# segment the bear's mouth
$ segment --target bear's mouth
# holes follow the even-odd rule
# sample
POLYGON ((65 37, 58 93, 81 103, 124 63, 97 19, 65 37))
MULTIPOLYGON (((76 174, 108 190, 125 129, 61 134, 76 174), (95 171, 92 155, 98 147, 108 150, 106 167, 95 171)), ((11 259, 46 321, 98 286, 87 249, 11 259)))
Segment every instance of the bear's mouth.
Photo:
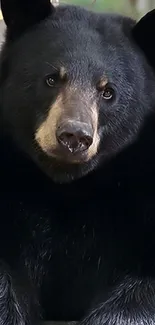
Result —
POLYGON ((80 165, 90 161, 92 157, 89 154, 87 150, 82 152, 66 152, 64 149, 64 151, 58 147, 55 148, 51 147, 46 148, 42 148, 37 144, 35 147, 35 154, 42 159, 45 159, 49 161, 49 163, 53 163, 54 161, 61 165, 61 164, 65 165, 80 164, 80 165))

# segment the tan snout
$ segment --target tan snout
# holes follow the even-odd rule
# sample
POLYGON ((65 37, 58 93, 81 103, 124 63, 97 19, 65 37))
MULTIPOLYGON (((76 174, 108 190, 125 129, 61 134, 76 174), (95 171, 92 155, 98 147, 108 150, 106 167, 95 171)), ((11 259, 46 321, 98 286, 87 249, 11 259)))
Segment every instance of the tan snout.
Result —
POLYGON ((58 98, 54 104, 50 107, 48 115, 41 125, 40 124, 38 128, 35 135, 35 139, 39 145, 40 148, 49 156, 66 161, 74 163, 78 163, 82 162, 87 161, 93 157, 97 152, 99 142, 98 129, 98 111, 95 105, 89 106, 85 98, 85 101, 78 98, 72 97, 67 96, 67 100, 61 94, 58 98))

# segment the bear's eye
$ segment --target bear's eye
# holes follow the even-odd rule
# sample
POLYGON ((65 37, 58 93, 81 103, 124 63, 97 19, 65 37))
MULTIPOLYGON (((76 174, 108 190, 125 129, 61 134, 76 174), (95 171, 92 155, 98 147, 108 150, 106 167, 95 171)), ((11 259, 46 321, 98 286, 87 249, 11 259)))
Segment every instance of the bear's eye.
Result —
POLYGON ((102 98, 104 98, 106 100, 111 100, 114 96, 114 89, 113 89, 110 87, 106 87, 102 92, 102 98))
POLYGON ((52 74, 54 75, 50 75, 46 76, 46 80, 45 78, 46 84, 50 87, 54 87, 58 80, 58 75, 56 74, 52 74))

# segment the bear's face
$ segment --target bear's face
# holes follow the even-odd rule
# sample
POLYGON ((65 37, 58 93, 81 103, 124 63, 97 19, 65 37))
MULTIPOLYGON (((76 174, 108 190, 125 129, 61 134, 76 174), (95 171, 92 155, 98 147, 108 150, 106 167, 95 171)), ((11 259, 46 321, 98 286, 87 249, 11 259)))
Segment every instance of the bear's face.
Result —
POLYGON ((150 112, 155 102, 154 88, 155 84, 154 75, 146 60, 131 35, 133 27, 135 23, 130 19, 117 16, 101 15, 92 13, 76 7, 59 7, 48 16, 13 39, 9 35, 3 49, 1 61, 1 78, 3 115, 11 134, 26 153, 55 181, 66 182, 83 176, 99 166, 131 144, 139 134, 145 118, 150 112))

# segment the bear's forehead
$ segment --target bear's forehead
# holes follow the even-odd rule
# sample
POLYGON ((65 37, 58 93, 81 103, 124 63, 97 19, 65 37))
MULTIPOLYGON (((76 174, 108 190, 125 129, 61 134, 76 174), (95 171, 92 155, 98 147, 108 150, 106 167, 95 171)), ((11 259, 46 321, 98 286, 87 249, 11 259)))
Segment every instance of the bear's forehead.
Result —
POLYGON ((43 57, 52 60, 57 57, 60 60, 71 61, 78 60, 79 62, 85 61, 85 64, 88 60, 92 62, 107 60, 107 62, 112 55, 113 60, 117 60, 121 55, 128 55, 131 45, 128 38, 124 35, 122 27, 122 22, 117 18, 106 15, 93 15, 88 13, 88 17, 74 20, 63 17, 58 19, 51 17, 41 24, 24 35, 15 45, 16 54, 21 51, 24 59, 25 55, 30 58, 30 55, 42 60, 43 57))
POLYGON ((53 23, 49 23, 45 28, 36 31, 36 35, 27 34, 26 40, 23 38, 20 43, 15 46, 14 53, 12 56, 13 64, 15 67, 21 66, 22 71, 24 66, 32 71, 45 74, 53 71, 53 67, 59 69, 59 67, 64 67, 67 72, 74 73, 74 75, 84 76, 89 74, 90 78, 94 77, 94 73, 101 75, 114 76, 116 77, 116 73, 120 70, 122 75, 128 61, 128 55, 131 59, 128 46, 128 52, 120 42, 116 47, 114 43, 104 40, 99 34, 98 32, 90 31, 87 32, 87 27, 84 34, 79 31, 78 35, 69 29, 69 33, 65 30, 61 32, 58 27, 53 29, 53 23), (56 30, 56 33, 52 32, 56 30))
MULTIPOLYGON (((129 40, 124 33, 123 26, 125 18, 117 16, 113 16, 106 14, 97 14, 72 7, 70 10, 60 7, 54 16, 49 17, 48 19, 35 27, 24 35, 14 44, 11 59, 14 66, 21 71, 26 70, 39 75, 52 72, 53 68, 63 67, 70 73, 71 77, 79 75, 81 77, 94 78, 94 72, 97 75, 105 75, 113 78, 117 80, 119 75, 126 75, 126 66, 129 66, 133 55, 130 49, 131 45, 129 40)), ((130 29, 131 22, 126 22, 130 29)))
POLYGON ((85 10, 82 8, 72 6, 62 7, 61 6, 56 8, 55 14, 53 14, 45 20, 31 29, 24 35, 20 39, 19 43, 23 46, 29 45, 32 49, 34 46, 35 50, 39 45, 44 48, 48 48, 52 45, 52 48, 66 47, 71 48, 73 53, 75 48, 85 48, 86 51, 90 46, 94 51, 94 48, 101 49, 103 47, 109 49, 109 44, 116 48, 119 48, 126 41, 126 37, 124 33, 125 24, 130 31, 133 22, 131 19, 117 15, 104 14, 100 14, 85 10))
POLYGON ((56 20, 52 17, 46 21, 46 23, 42 25, 35 31, 44 39, 48 39, 49 43, 55 43, 57 47, 62 44, 64 47, 68 45, 71 48, 82 47, 87 48, 87 46, 102 48, 103 46, 107 47, 112 44, 114 47, 118 48, 128 40, 124 32, 123 26, 123 22, 117 18, 109 15, 103 14, 98 16, 94 14, 94 16, 88 16, 87 20, 83 18, 79 19, 71 19, 67 20, 64 18, 56 20))

